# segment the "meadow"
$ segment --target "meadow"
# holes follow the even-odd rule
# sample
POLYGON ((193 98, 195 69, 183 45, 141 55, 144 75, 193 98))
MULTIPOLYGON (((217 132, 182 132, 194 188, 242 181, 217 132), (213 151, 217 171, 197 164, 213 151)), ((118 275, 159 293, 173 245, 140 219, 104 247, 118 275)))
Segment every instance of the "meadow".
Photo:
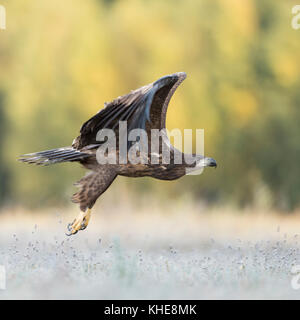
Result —
POLYGON ((75 210, 50 209, 44 212, 26 212, 22 209, 7 210, 0 216, 1 234, 0 264, 6 267, 6 290, 0 290, 0 299, 249 299, 299 299, 300 291, 293 289, 291 283, 293 278, 292 267, 300 264, 300 251, 298 243, 300 214, 287 217, 279 214, 248 209, 242 212, 226 209, 208 209, 201 206, 182 204, 159 206, 155 204, 150 207, 145 205, 141 207, 118 205, 112 208, 110 203, 105 203, 95 211, 87 229, 71 237, 65 236, 66 224, 73 219, 75 210))

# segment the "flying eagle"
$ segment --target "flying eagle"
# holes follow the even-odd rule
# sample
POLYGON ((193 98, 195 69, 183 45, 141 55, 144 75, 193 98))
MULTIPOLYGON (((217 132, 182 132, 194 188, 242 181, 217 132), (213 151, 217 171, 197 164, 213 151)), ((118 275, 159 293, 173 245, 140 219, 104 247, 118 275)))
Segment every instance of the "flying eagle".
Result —
MULTIPOLYGON (((76 184, 79 188, 78 192, 73 195, 72 201, 80 205, 80 214, 73 222, 68 225, 68 235, 72 235, 87 227, 90 217, 92 208, 99 196, 106 191, 118 175, 130 177, 141 177, 148 176, 162 180, 175 180, 185 175, 188 168, 199 167, 217 167, 215 159, 205 157, 201 155, 193 155, 196 160, 196 165, 186 161, 186 155, 172 146, 166 133, 160 136, 157 153, 151 151, 151 130, 155 129, 165 132, 166 113, 169 102, 176 89, 187 76, 183 71, 175 74, 165 76, 150 84, 142 87, 116 99, 110 103, 106 103, 104 108, 82 125, 79 136, 75 138, 71 146, 23 155, 19 160, 30 164, 47 165, 64 162, 78 162, 91 171, 76 184), (108 129, 112 130, 116 137, 115 152, 119 156, 121 148, 119 139, 124 138, 119 129, 121 122, 126 122, 128 135, 133 129, 141 129, 147 133, 146 143, 149 147, 143 155, 146 160, 139 163, 133 163, 119 160, 114 163, 100 163, 96 152, 106 143, 108 139, 99 141, 98 134, 108 129), (165 151, 169 151, 169 162, 165 163, 162 156, 165 151), (180 162, 176 161, 179 155, 180 162)), ((127 141, 127 148, 134 147, 135 143, 127 141)), ((143 152, 137 147, 137 154, 143 152)), ((137 139, 136 144, 142 142, 137 139)))

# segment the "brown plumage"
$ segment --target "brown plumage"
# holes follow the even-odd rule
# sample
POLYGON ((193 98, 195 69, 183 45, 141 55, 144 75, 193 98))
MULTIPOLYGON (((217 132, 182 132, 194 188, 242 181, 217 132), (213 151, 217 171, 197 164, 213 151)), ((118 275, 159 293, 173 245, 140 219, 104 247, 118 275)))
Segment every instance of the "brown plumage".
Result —
MULTIPOLYGON (((156 164, 150 163, 151 155, 151 129, 165 129, 167 107, 172 96, 179 85, 187 76, 182 72, 163 77, 153 83, 140 88, 120 97, 109 103, 95 115, 83 124, 80 130, 80 134, 73 142, 72 146, 24 155, 18 160, 39 165, 48 165, 63 162, 78 162, 91 171, 77 183, 79 190, 72 198, 73 202, 78 203, 82 212, 92 208, 97 199, 111 184, 118 175, 130 177, 141 177, 148 176, 163 180, 172 180, 177 179, 186 174, 186 169, 193 166, 185 162, 184 154, 171 145, 166 134, 162 134, 159 144, 159 150, 156 164), (148 153, 142 155, 147 158, 147 162, 135 164, 130 163, 122 164, 118 161, 114 164, 99 164, 96 157, 96 152, 103 142, 97 141, 97 133, 104 129, 112 129, 116 135, 116 152, 119 153, 119 121, 126 121, 128 134, 133 129, 144 129, 148 135, 148 153), (167 149, 170 153, 170 163, 164 164, 162 160, 162 151, 167 149), (181 164, 175 163, 175 154, 183 159, 181 164)), ((68 227, 71 235, 87 226, 88 220, 85 213, 68 227)), ((202 160, 202 167, 209 166, 216 167, 216 161, 211 158, 205 158, 201 155, 196 155, 197 159, 202 160)), ((132 142, 128 144, 128 150, 134 143, 132 142)))

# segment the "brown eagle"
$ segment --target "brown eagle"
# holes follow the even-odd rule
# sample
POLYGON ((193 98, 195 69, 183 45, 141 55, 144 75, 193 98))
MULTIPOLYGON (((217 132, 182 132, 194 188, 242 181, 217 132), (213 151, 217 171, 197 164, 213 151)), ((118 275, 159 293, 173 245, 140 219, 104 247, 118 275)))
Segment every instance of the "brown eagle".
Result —
MULTIPOLYGON (((80 190, 72 196, 72 201, 79 204, 81 212, 75 220, 68 225, 68 236, 86 228, 90 219, 91 209, 100 195, 105 192, 118 175, 130 177, 143 177, 147 176, 163 180, 172 180, 180 178, 186 174, 188 168, 211 167, 216 167, 217 163, 214 159, 195 154, 191 155, 195 159, 195 163, 186 160, 186 155, 171 145, 165 130, 166 115, 169 102, 176 89, 187 76, 183 71, 175 74, 165 76, 150 84, 133 91, 106 104, 104 108, 82 125, 79 136, 73 141, 72 146, 60 148, 23 155, 19 160, 28 163, 40 165, 48 165, 63 162, 78 162, 91 171, 76 184, 80 190), (98 134, 108 129, 113 131, 116 139, 115 152, 119 157, 121 148, 130 150, 137 145, 136 151, 143 161, 131 163, 128 159, 128 150, 122 162, 119 158, 114 162, 101 163, 97 155, 100 148, 107 143, 107 139, 100 140, 98 134), (126 135, 135 129, 144 130, 147 138, 143 140, 147 148, 141 151, 141 141, 130 142, 126 140, 127 145, 122 147, 120 142, 124 137, 124 131, 121 135, 120 128, 120 122, 126 123, 126 135), (154 128, 160 132, 158 147, 155 153, 152 149, 151 133, 154 128), (169 153, 168 161, 164 161, 163 152, 169 153)), ((108 150, 102 154, 108 155, 108 150)))

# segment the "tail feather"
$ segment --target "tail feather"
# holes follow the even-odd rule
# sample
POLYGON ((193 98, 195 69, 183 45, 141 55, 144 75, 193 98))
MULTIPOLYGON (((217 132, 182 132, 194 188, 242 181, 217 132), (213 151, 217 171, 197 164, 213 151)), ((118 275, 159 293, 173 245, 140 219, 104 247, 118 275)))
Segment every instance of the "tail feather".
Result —
POLYGON ((42 165, 49 165, 57 163, 65 162, 70 161, 78 161, 91 156, 89 155, 91 154, 81 152, 71 147, 66 147, 62 148, 59 148, 33 153, 22 155, 20 156, 19 161, 31 164, 42 165))

